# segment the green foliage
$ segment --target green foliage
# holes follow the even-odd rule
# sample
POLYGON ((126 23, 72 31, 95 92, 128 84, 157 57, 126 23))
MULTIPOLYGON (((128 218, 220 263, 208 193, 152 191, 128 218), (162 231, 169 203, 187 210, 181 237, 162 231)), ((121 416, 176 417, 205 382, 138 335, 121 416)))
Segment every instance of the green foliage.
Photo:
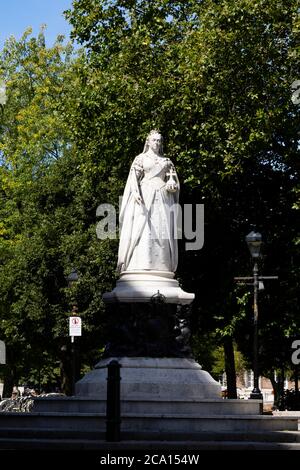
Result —
MULTIPOLYGON (((225 361, 224 352, 223 348, 219 347, 214 351, 214 355, 215 361, 213 366, 212 373, 214 376, 219 377, 225 372, 225 361)), ((243 373, 249 366, 245 360, 241 352, 237 349, 236 345, 235 344, 234 350, 235 364, 236 374, 238 375, 243 373)))
POLYGON ((1 117, 0 151, 1 155, 0 178, 1 207, 0 212, 0 293, 2 301, 0 308, 0 335, 6 342, 13 365, 17 367, 15 379, 30 380, 43 372, 41 384, 48 380, 53 383, 51 368, 56 368, 60 361, 68 360, 62 352, 68 341, 68 320, 71 298, 66 285, 65 277, 75 265, 79 271, 80 279, 75 293, 84 325, 84 338, 81 344, 81 358, 91 366, 99 353, 94 350, 101 347, 101 314, 103 310, 101 292, 111 283, 113 264, 108 258, 107 243, 99 244, 95 235, 97 195, 90 196, 82 188, 81 156, 77 152, 69 121, 78 91, 76 68, 81 59, 74 60, 71 45, 64 46, 60 40, 50 49, 45 49, 42 33, 38 39, 29 37, 28 31, 19 42, 9 39, 0 58, 0 69, 7 88, 7 101, 1 117), (105 262, 105 272, 99 272, 105 262), (89 357, 93 350, 95 357, 89 357))

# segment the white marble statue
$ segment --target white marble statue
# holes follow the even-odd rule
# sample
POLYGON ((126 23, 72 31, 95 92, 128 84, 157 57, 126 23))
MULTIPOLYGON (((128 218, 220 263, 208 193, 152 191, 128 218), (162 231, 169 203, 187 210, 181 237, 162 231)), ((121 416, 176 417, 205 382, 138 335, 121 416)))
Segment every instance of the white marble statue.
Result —
POLYGON ((130 171, 124 192, 120 215, 120 225, 121 229, 118 260, 118 272, 159 271, 176 272, 178 257, 176 229, 176 207, 179 196, 179 181, 173 164, 169 158, 163 156, 163 138, 157 130, 152 130, 147 137, 143 152, 134 159, 130 171))
POLYGON ((132 164, 124 192, 120 213, 120 238, 118 258, 118 270, 120 275, 113 290, 104 294, 103 299, 105 303, 116 302, 151 302, 154 296, 160 293, 164 298, 166 303, 181 304, 190 304, 194 298, 194 294, 183 291, 175 277, 178 260, 177 237, 177 217, 179 193, 179 181, 173 163, 163 155, 163 140, 161 134, 156 130, 152 130, 147 137, 143 152, 135 158, 132 164))

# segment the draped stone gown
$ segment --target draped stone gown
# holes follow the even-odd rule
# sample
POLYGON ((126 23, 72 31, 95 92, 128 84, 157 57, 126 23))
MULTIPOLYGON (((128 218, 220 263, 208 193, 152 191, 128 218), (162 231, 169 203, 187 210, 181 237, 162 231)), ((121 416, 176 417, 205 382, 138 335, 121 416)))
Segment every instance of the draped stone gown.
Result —
POLYGON ((120 214, 120 238, 118 260, 118 268, 120 272, 127 271, 161 271, 176 272, 178 260, 177 237, 177 208, 179 193, 179 189, 174 193, 167 191, 166 184, 168 178, 167 174, 171 169, 175 172, 174 166, 170 159, 160 156, 154 156, 147 153, 142 153, 136 157, 132 164, 124 192, 120 214), (142 204, 137 203, 134 197, 134 191, 141 193, 142 204))

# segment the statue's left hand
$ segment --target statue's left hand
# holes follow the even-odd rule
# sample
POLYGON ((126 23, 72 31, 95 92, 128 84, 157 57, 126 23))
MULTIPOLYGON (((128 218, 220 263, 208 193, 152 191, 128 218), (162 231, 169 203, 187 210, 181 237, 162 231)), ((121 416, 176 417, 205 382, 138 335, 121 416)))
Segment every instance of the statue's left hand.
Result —
POLYGON ((178 185, 175 181, 171 181, 166 184, 166 190, 169 192, 173 193, 177 191, 178 189, 178 185))

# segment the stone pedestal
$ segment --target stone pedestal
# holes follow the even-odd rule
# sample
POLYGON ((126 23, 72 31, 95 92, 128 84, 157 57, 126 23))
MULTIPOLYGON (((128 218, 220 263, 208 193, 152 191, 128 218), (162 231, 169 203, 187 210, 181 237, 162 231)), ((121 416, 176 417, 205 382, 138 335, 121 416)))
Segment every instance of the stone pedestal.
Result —
POLYGON ((86 374, 76 385, 76 396, 82 396, 91 398, 106 399, 107 381, 107 365, 112 359, 116 359, 121 365, 121 397, 122 401, 131 400, 138 400, 142 402, 150 400, 154 409, 157 402, 157 411, 164 413, 162 403, 166 403, 166 407, 170 411, 169 403, 181 401, 184 410, 184 404, 194 400, 221 398, 221 385, 213 379, 208 372, 202 370, 200 365, 192 359, 182 358, 172 358, 116 357, 106 359, 99 362, 92 371, 86 374))
POLYGON ((122 273, 113 292, 104 294, 103 299, 106 304, 107 320, 107 336, 109 340, 104 353, 104 359, 97 364, 94 369, 76 384, 76 397, 106 397, 107 364, 114 358, 121 364, 121 402, 132 401, 151 402, 152 412, 167 413, 173 405, 174 413, 178 412, 177 406, 179 402, 182 414, 186 404, 193 400, 210 399, 221 399, 221 386, 193 359, 190 344, 190 326, 191 304, 195 294, 184 292, 179 286, 178 281, 174 279, 174 273, 163 271, 134 271, 122 273))
MULTIPOLYGON (((155 416, 169 415, 172 422, 174 417, 185 416, 188 410, 201 408, 201 400, 221 400, 221 386, 193 359, 190 344, 190 326, 191 304, 195 294, 184 292, 174 278, 174 273, 159 271, 134 271, 122 273, 113 292, 104 294, 103 299, 106 304, 107 332, 108 342, 106 346, 103 359, 76 384, 76 399, 99 400, 105 403, 107 396, 107 365, 113 360, 117 360, 121 366, 121 410, 127 410, 128 417, 137 415, 144 420, 144 425, 155 416)), ((127 429, 132 432, 136 425, 129 423, 127 429)), ((182 431, 187 429, 190 424, 184 424, 182 431)))

